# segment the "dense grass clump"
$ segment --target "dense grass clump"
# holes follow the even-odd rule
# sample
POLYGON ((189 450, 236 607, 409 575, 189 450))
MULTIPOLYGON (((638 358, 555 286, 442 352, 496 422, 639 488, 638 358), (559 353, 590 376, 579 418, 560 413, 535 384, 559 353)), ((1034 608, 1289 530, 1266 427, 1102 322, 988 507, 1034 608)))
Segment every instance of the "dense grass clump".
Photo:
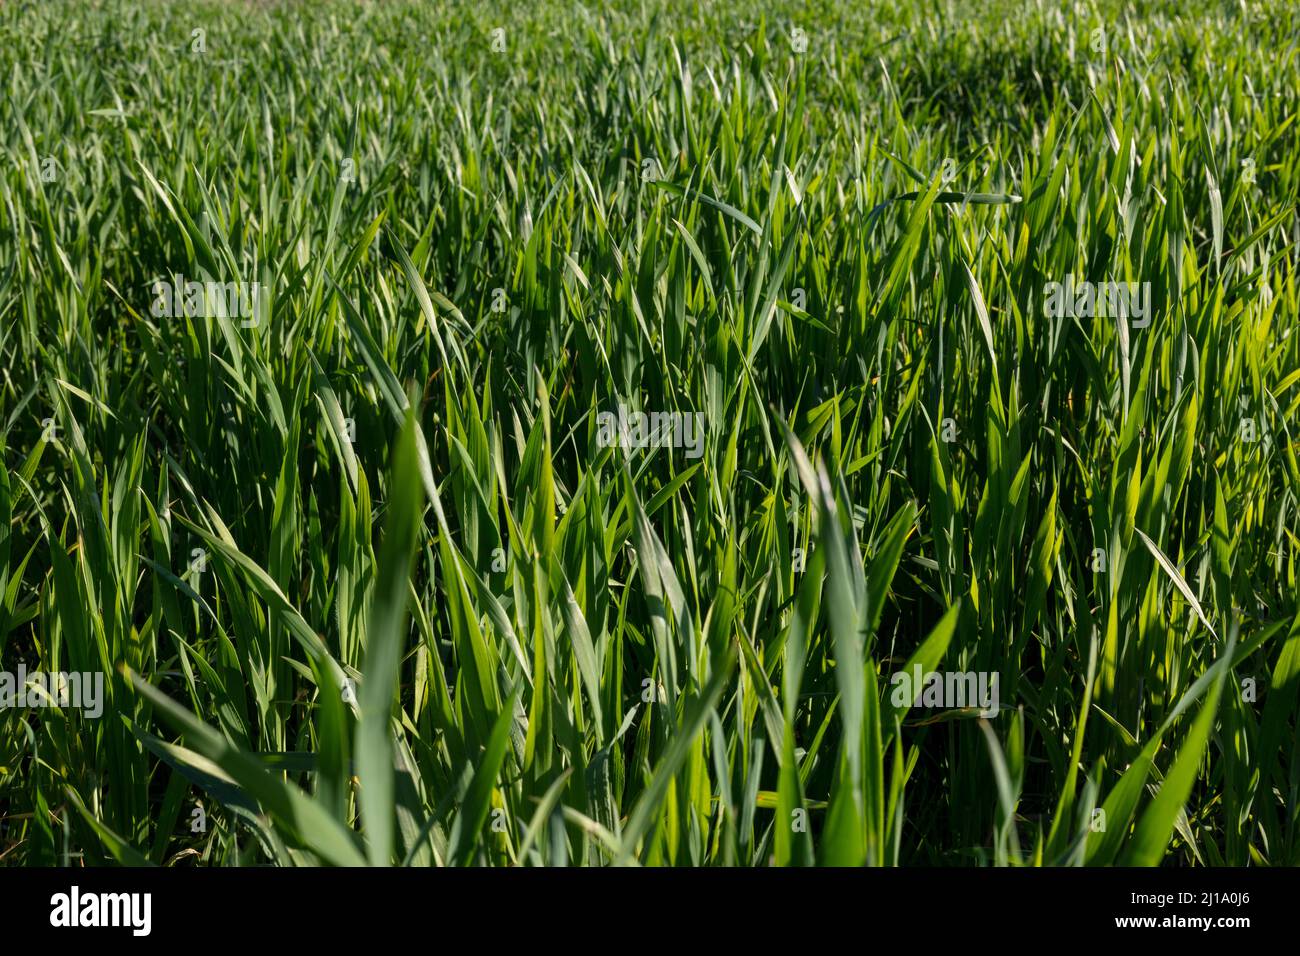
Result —
POLYGON ((882 2, 196 3, 106 1, 0 4, 0 674, 0 827, 4 863, 307 864, 1300 864, 1300 538, 1298 258, 1300 16, 1291 2, 882 2), (19 671, 103 679, 98 707, 20 684, 19 671))

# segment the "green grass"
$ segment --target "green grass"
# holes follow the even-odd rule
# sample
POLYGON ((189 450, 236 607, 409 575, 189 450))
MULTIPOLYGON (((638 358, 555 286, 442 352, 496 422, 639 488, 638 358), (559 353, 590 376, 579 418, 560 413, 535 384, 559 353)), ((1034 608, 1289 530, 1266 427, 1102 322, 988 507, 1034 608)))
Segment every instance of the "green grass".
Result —
POLYGON ((0 709, 0 862, 7 864, 840 865, 1300 865, 1300 614, 1297 459, 1300 17, 1291 2, 955 3, 612 3, 199 3, 0 4, 0 670, 104 672, 104 715, 50 708, 0 709), (155 315, 153 282, 172 275, 267 288, 260 322, 155 315), (1151 324, 1048 315, 1044 289, 1067 278, 1150 284, 1151 324), (701 416, 703 452, 601 447, 598 422, 618 405, 701 416), (893 674, 913 669, 998 675, 1000 711, 915 707, 891 694, 893 674))

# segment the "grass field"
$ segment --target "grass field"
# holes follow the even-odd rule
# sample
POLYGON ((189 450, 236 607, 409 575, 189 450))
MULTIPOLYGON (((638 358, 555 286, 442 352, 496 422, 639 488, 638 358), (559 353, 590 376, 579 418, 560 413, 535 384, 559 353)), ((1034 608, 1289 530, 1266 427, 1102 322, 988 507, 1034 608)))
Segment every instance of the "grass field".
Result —
POLYGON ((612 3, 7 3, 0 7, 0 863, 8 865, 1300 865, 1300 464, 1300 287, 1300 13, 1291 2, 616 2, 612 3))

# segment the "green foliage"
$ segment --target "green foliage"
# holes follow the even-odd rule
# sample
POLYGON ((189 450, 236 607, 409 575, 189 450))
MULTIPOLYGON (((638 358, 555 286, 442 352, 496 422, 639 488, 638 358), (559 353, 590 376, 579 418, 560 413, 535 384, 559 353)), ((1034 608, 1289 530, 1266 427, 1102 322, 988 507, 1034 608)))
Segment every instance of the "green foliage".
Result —
POLYGON ((195 3, 0 4, 0 670, 103 672, 103 716, 70 707, 0 709, 0 862, 178 865, 908 865, 1300 864, 1300 648, 1297 285, 1300 21, 1291 2, 1031 4, 817 3, 195 3), (1050 314, 1044 290, 1067 279, 1150 284, 1150 322, 1050 314), (916 706, 895 696, 894 676, 916 670, 996 674, 1000 708, 916 706), (600 422, 618 408, 699 416, 703 448, 608 446, 600 422), (259 285, 258 310, 231 319, 158 308, 158 279, 259 285))

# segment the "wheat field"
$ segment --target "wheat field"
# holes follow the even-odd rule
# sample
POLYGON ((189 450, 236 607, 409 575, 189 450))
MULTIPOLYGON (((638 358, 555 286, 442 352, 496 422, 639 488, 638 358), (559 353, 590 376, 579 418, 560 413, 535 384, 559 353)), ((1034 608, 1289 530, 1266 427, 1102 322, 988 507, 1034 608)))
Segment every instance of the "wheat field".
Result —
POLYGON ((0 864, 9 865, 1263 866, 1300 864, 1300 612, 1297 466, 1300 14, 1291 2, 789 2, 197 2, 0 3, 0 864))

